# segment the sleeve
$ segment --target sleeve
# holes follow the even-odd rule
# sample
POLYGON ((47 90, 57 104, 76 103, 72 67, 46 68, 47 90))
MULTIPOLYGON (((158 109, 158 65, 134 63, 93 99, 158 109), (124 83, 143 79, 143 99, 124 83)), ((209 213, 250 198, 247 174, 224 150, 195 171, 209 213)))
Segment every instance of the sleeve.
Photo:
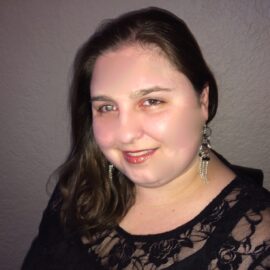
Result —
POLYGON ((248 209, 236 225, 228 239, 228 241, 223 247, 222 253, 223 265, 226 261, 226 255, 230 252, 232 255, 233 260, 232 265, 245 269, 253 270, 258 269, 263 270, 270 269, 270 217, 269 194, 260 192, 261 199, 256 195, 249 200, 255 200, 251 207, 248 209), (269 201, 260 201, 264 197, 269 201))
POLYGON ((63 226, 60 219, 61 195, 57 186, 43 214, 39 228, 39 232, 37 236, 34 240, 24 260, 21 270, 73 270, 100 269, 93 255, 87 252, 87 248, 82 244, 79 236, 74 232, 67 231, 63 226))
POLYGON ((240 200, 222 220, 220 220, 220 225, 215 233, 215 236, 209 246, 210 252, 215 242, 221 243, 213 254, 213 257, 210 263, 211 269, 229 269, 265 270, 270 269, 270 196, 269 192, 258 187, 254 186, 245 197, 240 200))
POLYGON ((37 236, 32 243, 30 249, 27 254, 25 258, 22 266, 22 270, 43 269, 50 269, 47 267, 50 262, 52 255, 52 251, 56 244, 63 240, 63 230, 60 221, 59 211, 59 207, 55 207, 56 203, 59 198, 59 193, 57 188, 56 188, 49 202, 47 207, 44 212, 42 218, 39 228, 39 231, 37 236))
POLYGON ((248 213, 247 217, 249 221, 250 227, 250 242, 253 247, 251 258, 252 256, 252 263, 248 269, 270 269, 270 205, 258 214, 254 209, 248 213), (253 222, 253 227, 252 225, 253 222))

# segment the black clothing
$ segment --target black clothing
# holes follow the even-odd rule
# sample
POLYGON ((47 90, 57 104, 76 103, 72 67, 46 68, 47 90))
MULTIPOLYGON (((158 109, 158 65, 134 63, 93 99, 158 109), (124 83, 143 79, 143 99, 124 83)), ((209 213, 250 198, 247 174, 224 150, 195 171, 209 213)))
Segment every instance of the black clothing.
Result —
POLYGON ((34 241, 23 265, 23 270, 63 269, 67 270, 100 269, 170 269, 186 269, 193 270, 216 269, 228 270, 239 269, 270 269, 270 193, 255 182, 243 174, 232 181, 202 212, 189 222, 171 231, 153 235, 131 235, 119 227, 104 232, 95 236, 91 244, 83 244, 79 235, 64 232, 59 219, 59 212, 53 207, 57 191, 51 200, 43 216, 38 237, 34 241))

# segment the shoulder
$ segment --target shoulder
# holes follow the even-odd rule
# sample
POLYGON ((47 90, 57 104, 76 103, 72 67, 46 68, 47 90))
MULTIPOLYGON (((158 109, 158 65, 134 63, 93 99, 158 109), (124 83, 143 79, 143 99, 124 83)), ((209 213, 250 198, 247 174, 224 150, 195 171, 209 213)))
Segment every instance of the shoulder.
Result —
POLYGON ((270 241, 270 192, 264 188, 260 186, 253 184, 248 183, 243 189, 243 198, 238 203, 245 205, 246 209, 238 223, 238 230, 243 230, 243 227, 248 227, 251 239, 254 242, 270 241))
POLYGON ((241 188, 241 192, 242 196, 241 195, 240 204, 242 200, 246 202, 248 207, 249 207, 255 211, 259 211, 270 207, 270 192, 255 181, 251 181, 253 180, 249 178, 243 178, 243 177, 239 179, 239 187, 241 188))
POLYGON ((246 224, 250 224, 254 228, 256 227, 261 232, 261 227, 265 227, 269 230, 265 230, 270 234, 270 192, 266 189, 259 185, 255 182, 250 181, 250 179, 246 180, 245 178, 240 178, 236 181, 238 182, 235 189, 238 193, 237 198, 237 202, 232 209, 235 213, 233 214, 238 215, 239 222, 237 224, 243 226, 242 223, 246 224))
POLYGON ((238 177, 234 182, 224 200, 225 209, 224 214, 219 223, 214 233, 213 232, 214 240, 210 243, 220 243, 216 251, 217 256, 216 259, 211 261, 211 265, 217 264, 218 269, 228 269, 228 264, 233 267, 229 269, 259 269, 270 269, 270 193, 255 182, 238 177))
POLYGON ((241 194, 238 202, 234 207, 239 210, 235 212, 235 223, 228 238, 228 242, 235 250, 240 257, 241 254, 241 260, 243 265, 249 265, 250 269, 254 269, 250 266, 256 267, 254 265, 262 267, 259 269, 269 269, 270 265, 270 195, 269 191, 255 184, 250 183, 246 183, 244 179, 242 179, 240 184, 241 188, 241 194))
POLYGON ((245 231, 246 236, 250 237, 252 239, 256 239, 256 241, 270 239, 270 192, 262 187, 255 185, 251 185, 249 184, 245 185, 242 182, 241 194, 238 202, 235 207, 237 207, 243 211, 239 211, 238 221, 234 229, 234 233, 241 232, 245 231))
POLYGON ((22 268, 23 270, 38 269, 85 269, 86 266, 89 266, 89 262, 91 259, 89 255, 82 246, 76 234, 66 230, 60 218, 61 204, 61 196, 58 187, 56 187, 43 214, 38 233, 31 246, 24 260, 22 268))

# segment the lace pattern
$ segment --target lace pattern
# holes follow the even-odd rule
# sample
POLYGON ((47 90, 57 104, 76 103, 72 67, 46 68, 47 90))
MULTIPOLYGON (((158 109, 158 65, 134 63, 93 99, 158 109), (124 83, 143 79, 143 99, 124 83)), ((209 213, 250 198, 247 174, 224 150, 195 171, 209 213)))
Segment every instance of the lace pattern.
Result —
POLYGON ((270 218, 269 197, 262 193, 254 197, 251 197, 249 188, 236 186, 233 188, 228 188, 219 196, 200 214, 193 220, 184 225, 169 232, 161 234, 144 236, 134 236, 129 234, 120 228, 97 235, 93 241, 88 247, 88 252, 95 256, 99 264, 106 269, 143 269, 147 270, 158 269, 178 269, 172 267, 179 267, 179 269, 222 269, 226 270, 241 269, 270 269, 270 218), (203 264, 198 265, 199 261, 203 264))

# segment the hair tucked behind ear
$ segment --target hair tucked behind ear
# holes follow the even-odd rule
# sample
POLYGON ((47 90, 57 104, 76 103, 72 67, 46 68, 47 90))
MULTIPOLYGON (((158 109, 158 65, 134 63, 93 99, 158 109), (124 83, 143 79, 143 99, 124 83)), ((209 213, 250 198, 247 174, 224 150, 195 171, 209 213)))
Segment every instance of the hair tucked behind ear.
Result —
POLYGON ((58 169, 59 181, 59 187, 62 195, 61 212, 62 220, 68 228, 76 229, 85 234, 91 235, 116 225, 123 217, 134 202, 135 195, 133 183, 118 171, 116 169, 112 182, 108 176, 108 163, 99 149, 94 138, 92 128, 92 114, 90 100, 90 85, 93 69, 97 58, 105 52, 129 44, 154 45, 160 48, 179 71, 183 73, 189 78, 199 95, 207 84, 209 87, 209 122, 214 116, 217 109, 217 88, 215 80, 212 74, 204 60, 197 42, 183 21, 167 11, 157 8, 148 8, 125 14, 102 25, 78 52, 74 64, 74 75, 71 87, 70 95, 72 130, 71 150, 65 163, 58 169))

